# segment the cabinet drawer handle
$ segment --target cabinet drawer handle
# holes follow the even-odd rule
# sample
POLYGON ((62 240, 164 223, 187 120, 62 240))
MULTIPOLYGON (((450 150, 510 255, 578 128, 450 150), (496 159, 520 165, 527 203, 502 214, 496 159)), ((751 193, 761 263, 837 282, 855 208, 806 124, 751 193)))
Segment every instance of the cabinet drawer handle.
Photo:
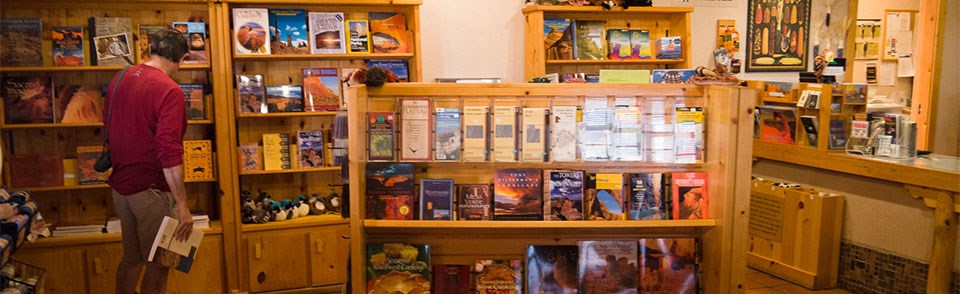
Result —
POLYGON ((102 274, 105 272, 104 271, 101 259, 99 258, 94 258, 94 272, 97 274, 102 274))
POLYGON ((324 243, 322 239, 317 239, 316 242, 316 253, 321 254, 323 253, 323 249, 324 243))
POLYGON ((256 243, 254 247, 255 251, 255 258, 257 259, 261 259, 262 257, 262 250, 261 245, 260 243, 256 243))

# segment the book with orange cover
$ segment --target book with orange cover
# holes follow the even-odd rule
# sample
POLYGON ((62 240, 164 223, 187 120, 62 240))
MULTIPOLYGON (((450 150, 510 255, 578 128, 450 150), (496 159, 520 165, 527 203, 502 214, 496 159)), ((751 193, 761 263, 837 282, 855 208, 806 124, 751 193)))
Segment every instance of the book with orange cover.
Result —
POLYGON ((372 49, 373 53, 409 53, 409 34, 407 30, 405 17, 402 13, 384 12, 370 12, 369 17, 370 31, 372 39, 372 49))

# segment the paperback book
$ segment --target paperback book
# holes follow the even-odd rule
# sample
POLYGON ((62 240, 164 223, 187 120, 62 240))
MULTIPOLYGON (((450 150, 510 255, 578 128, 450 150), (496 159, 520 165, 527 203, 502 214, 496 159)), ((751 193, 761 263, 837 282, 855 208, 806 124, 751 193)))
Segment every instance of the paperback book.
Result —
POLYGON ((23 124, 54 123, 54 115, 53 86, 51 76, 15 77, 8 77, 6 76, 1 78, 2 84, 2 95, 4 100, 5 124, 23 124))
POLYGON ((271 134, 262 134, 263 146, 263 154, 264 170, 280 170, 291 169, 290 146, 290 141, 289 134, 280 134, 275 133, 271 134))
POLYGON ((474 271, 476 275, 476 290, 478 294, 518 294, 522 293, 522 265, 520 260, 476 260, 474 267, 474 271))
POLYGON ((689 69, 652 69, 651 83, 658 84, 677 84, 688 83, 689 79, 696 74, 695 70, 689 69))
POLYGON ((576 29, 574 41, 575 53, 575 59, 580 60, 605 60, 607 55, 604 45, 606 42, 606 36, 605 21, 578 20, 573 22, 576 29))
POLYGON ((322 130, 314 130, 312 131, 298 131, 298 145, 299 163, 298 168, 315 168, 324 166, 324 135, 322 130))
POLYGON ((310 54, 309 43, 306 37, 307 29, 307 23, 305 11, 302 9, 269 9, 270 37, 271 42, 270 47, 271 54, 310 54))
POLYGON ((470 265, 434 264, 432 271, 432 288, 433 293, 470 293, 471 284, 469 279, 470 275, 470 265))
POLYGON ((547 122, 548 112, 546 108, 523 108, 522 115, 522 122, 523 138, 521 148, 521 157, 524 162, 543 162, 548 159, 546 150, 547 144, 547 122))
POLYGON ((369 12, 369 22, 373 53, 387 53, 392 54, 405 53, 409 53, 409 33, 406 26, 406 20, 404 14, 393 12, 369 12))
POLYGON ((541 171, 536 169, 506 169, 504 170, 496 170, 494 174, 494 220, 543 220, 543 199, 542 176, 541 171))
POLYGON ((370 53, 371 51, 369 37, 369 24, 367 20, 348 20, 345 22, 349 32, 348 39, 349 44, 348 53, 370 53))
POLYGON ((526 293, 577 293, 579 287, 578 276, 578 271, 579 251, 577 246, 553 245, 528 245, 526 251, 525 270, 526 268, 526 293))
POLYGON ((488 114, 489 112, 489 106, 463 106, 464 115, 463 121, 463 160, 469 162, 484 162, 489 160, 488 126, 489 122, 488 114))
POLYGON ((107 174, 102 172, 98 172, 94 169, 94 165, 104 149, 102 145, 97 146, 77 146, 77 180, 79 185, 84 185, 105 184, 108 178, 107 174))
POLYGON ((859 104, 866 103, 868 94, 868 88, 867 84, 863 83, 843 83, 844 93, 844 104, 859 104))
POLYGON ((609 45, 608 43, 609 52, 607 57, 612 60, 627 60, 633 58, 632 53, 632 49, 630 39, 631 35, 629 30, 619 29, 611 29, 607 31, 609 45))
POLYGON ((391 220, 414 220, 414 176, 412 164, 396 163, 369 163, 366 167, 366 219, 391 220))
POLYGON ((57 112, 56 117, 57 122, 66 124, 73 123, 93 123, 102 122, 103 108, 103 99, 101 96, 101 91, 95 87, 83 85, 60 85, 56 91, 56 95, 55 99, 57 112))
POLYGON ((118 66, 135 65, 134 59, 132 37, 132 24, 130 18, 120 17, 92 17, 89 19, 90 31, 90 43, 93 49, 90 54, 91 58, 91 64, 101 66, 118 66))
POLYGON ((239 111, 242 114, 260 114, 267 113, 266 92, 262 75, 238 75, 237 80, 238 99, 239 111))
POLYGON ((652 219, 657 220, 667 219, 667 203, 670 200, 664 195, 665 190, 670 188, 664 184, 663 174, 659 173, 631 173, 626 175, 626 179, 628 184, 627 193, 628 212, 627 217, 628 220, 648 220, 652 219))
POLYGON ((493 124, 494 128, 493 133, 493 157, 495 161, 502 162, 513 162, 517 161, 517 154, 518 156, 516 131, 517 121, 517 106, 494 106, 493 113, 493 124))
POLYGON ((3 50, 0 50, 0 63, 5 67, 16 67, 39 66, 43 66, 43 42, 41 18, 0 18, 0 44, 3 44, 3 50))
POLYGON ((780 106, 760 106, 760 141, 787 144, 794 144, 796 121, 796 108, 780 106))
POLYGON ((656 44, 656 55, 657 59, 678 59, 682 58, 682 44, 680 36, 671 36, 669 37, 662 37, 657 39, 656 44))
POLYGON ((544 28, 546 60, 570 60, 574 59, 573 35, 575 27, 571 26, 571 20, 563 18, 544 18, 544 28))
POLYGON ((551 116, 553 117, 550 121, 551 126, 550 153, 550 159, 555 162, 572 162, 577 160, 577 146, 578 130, 577 126, 578 106, 553 106, 551 116))
POLYGON ((150 49, 151 40, 153 35, 157 32, 165 29, 169 29, 171 27, 163 25, 159 25, 139 24, 138 27, 138 37, 137 37, 139 49, 139 57, 140 63, 146 62, 150 57, 151 54, 150 49))
POLYGON ((395 77, 398 82, 409 82, 409 76, 408 65, 407 61, 399 60, 372 60, 368 62, 368 68, 380 67, 386 71, 388 76, 393 75, 392 77, 395 77))
POLYGON ((263 166, 262 157, 258 143, 247 143, 243 144, 240 144, 239 148, 240 162, 240 171, 256 171, 263 170, 263 166))
POLYGON ((182 32, 188 43, 189 55, 184 60, 184 64, 209 64, 209 59, 207 54, 206 37, 206 24, 203 22, 173 22, 173 29, 182 32))
POLYGON ((336 68, 304 68, 302 71, 304 103, 305 103, 305 111, 311 112, 324 111, 336 111, 340 106, 341 93, 339 76, 336 68))
POLYGON ((268 33, 269 23, 269 18, 268 9, 260 8, 233 8, 233 31, 235 54, 240 55, 267 55, 271 54, 270 34, 268 33))
POLYGON ((843 120, 831 120, 829 129, 830 135, 828 143, 828 148, 832 150, 842 150, 846 148, 847 134, 843 120))
POLYGON ((188 181, 211 180, 215 179, 213 168, 213 161, 212 142, 209 140, 188 140, 183 142, 184 146, 183 164, 184 172, 184 179, 188 181))
POLYGON ((584 173, 580 171, 550 170, 545 170, 543 177, 545 181, 544 186, 547 197, 544 197, 544 204, 545 220, 562 221, 583 220, 584 173))
POLYGON ((673 219, 706 219, 710 217, 708 213, 709 209, 709 195, 707 189, 707 175, 704 173, 671 173, 672 196, 673 206, 672 211, 673 219))
POLYGON ((405 98, 400 101, 401 113, 401 127, 403 131, 401 134, 401 160, 407 161, 411 160, 424 161, 431 159, 431 126, 430 118, 431 100, 428 98, 405 98))
POLYGON ((701 163, 703 160, 703 107, 676 107, 676 122, 674 130, 676 156, 675 163, 701 163))
POLYGON ((800 117, 802 125, 806 134, 808 146, 816 147, 818 142, 818 129, 817 116, 812 116, 804 115, 800 117))
POLYGON ((420 220, 452 220, 453 210, 453 198, 454 182, 450 179, 421 179, 420 184, 420 220))
POLYGON ((442 161, 461 161, 460 111, 459 108, 436 108, 435 117, 435 148, 434 152, 435 156, 435 160, 442 161))
POLYGON ((395 293, 399 292, 414 293, 431 293, 431 269, 430 244, 386 243, 368 243, 367 247, 366 278, 366 293, 395 293), (405 291, 397 291, 401 288, 405 291))
POLYGON ((186 240, 180 240, 174 237, 179 221, 176 219, 168 216, 164 216, 157 234, 151 246, 150 252, 148 256, 148 261, 155 262, 168 267, 173 268, 188 274, 195 260, 204 235, 204 230, 194 229, 190 235, 186 240))
POLYGON ((624 220, 623 181, 623 174, 597 173, 588 173, 586 179, 585 183, 584 206, 585 220, 624 220))
POLYGON ((630 30, 630 42, 632 50, 631 53, 633 59, 640 59, 644 60, 652 58, 652 50, 650 40, 649 31, 645 30, 630 30))
POLYGON ((394 112, 368 112, 368 160, 375 161, 379 160, 388 161, 394 160, 395 124, 394 112))
POLYGON ((637 264, 638 250, 636 241, 578 241, 579 255, 578 270, 579 284, 579 293, 592 294, 608 293, 613 294, 620 294, 637 293, 639 268, 637 264))
POLYGON ((457 216, 458 220, 492 220, 492 214, 491 207, 492 201, 489 184, 459 184, 458 191, 457 208, 458 206, 457 216))
POLYGON ((204 86, 201 84, 178 84, 184 94, 187 113, 188 120, 205 120, 204 86))
POLYGON ((343 13, 337 12, 333 13, 315 12, 308 12, 309 22, 310 50, 312 54, 346 54, 346 37, 344 31, 345 30, 343 13))
POLYGON ((689 294, 700 293, 699 283, 700 244, 698 239, 688 238, 657 238, 653 239, 639 239, 640 278, 639 289, 641 293, 674 293, 689 294))
POLYGON ((266 103, 268 113, 291 112, 304 112, 304 101, 301 85, 278 85, 276 86, 266 86, 266 103))
POLYGON ((53 64, 56 66, 81 66, 85 65, 84 58, 83 35, 83 26, 55 26, 51 28, 51 35, 53 54, 53 64))

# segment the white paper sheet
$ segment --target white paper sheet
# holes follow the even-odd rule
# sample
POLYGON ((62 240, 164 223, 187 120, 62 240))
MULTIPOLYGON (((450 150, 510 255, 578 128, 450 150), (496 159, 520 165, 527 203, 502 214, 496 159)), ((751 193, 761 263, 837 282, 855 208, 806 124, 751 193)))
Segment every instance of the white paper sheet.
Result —
POLYGON ((877 70, 878 80, 878 84, 884 86, 893 86, 896 81, 896 74, 897 66, 896 62, 883 62, 877 70))
POLYGON ((897 77, 914 77, 915 73, 914 61, 913 60, 912 55, 900 55, 898 58, 898 71, 897 77))

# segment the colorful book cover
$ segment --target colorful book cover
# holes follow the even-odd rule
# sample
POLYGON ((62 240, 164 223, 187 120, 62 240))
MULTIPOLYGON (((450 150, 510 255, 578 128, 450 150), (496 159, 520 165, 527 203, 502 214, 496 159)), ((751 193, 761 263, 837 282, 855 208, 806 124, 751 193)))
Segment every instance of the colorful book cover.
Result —
POLYGON ((491 208, 492 200, 490 193, 490 187, 486 184, 458 184, 457 216, 458 220, 491 220, 492 216, 491 208))
POLYGON ((701 253, 699 240, 691 238, 657 238, 653 239, 639 239, 640 280, 639 287, 640 293, 672 293, 689 294, 700 293, 699 284, 699 266, 701 253))
POLYGON ((155 25, 140 24, 138 27, 138 43, 140 55, 139 56, 140 63, 146 62, 149 58, 151 54, 150 49, 151 39, 153 35, 160 30, 169 29, 170 27, 163 25, 155 25))
POLYGON ((578 272, 579 282, 579 293, 590 294, 620 294, 637 293, 639 268, 637 264, 638 258, 638 247, 636 241, 577 241, 579 252, 578 272))
POLYGON ((267 108, 265 88, 263 77, 262 75, 238 75, 237 90, 238 88, 238 102, 239 112, 242 114, 250 114, 267 113, 267 108))
POLYGON ((863 83, 843 83, 844 93, 844 104, 859 104, 867 102, 868 92, 868 88, 867 84, 863 83))
POLYGON ((399 60, 370 60, 368 63, 368 68, 380 67, 386 71, 389 76, 392 72, 398 82, 410 82, 409 76, 408 65, 407 61, 399 60))
POLYGON ((606 36, 605 21, 598 21, 578 20, 573 22, 576 29, 574 45, 576 49, 575 54, 575 59, 580 60, 605 60, 607 55, 604 45, 606 42, 606 36))
POLYGON ((206 23, 202 22, 173 22, 173 29, 182 32, 188 43, 189 55, 184 60, 184 64, 209 64, 209 59, 207 54, 206 37, 206 23))
POLYGON ((58 87, 55 99, 57 112, 56 117, 57 122, 62 123, 93 123, 102 122, 103 108, 103 100, 100 89, 94 86, 80 85, 63 85, 58 87))
POLYGON ((98 172, 94 169, 94 165, 99 158, 103 150, 102 144, 97 146, 77 146, 77 169, 78 167, 77 180, 79 185, 89 185, 106 183, 108 177, 106 173, 98 172))
POLYGON ((400 101, 401 112, 401 127, 403 131, 401 134, 401 160, 431 160, 431 127, 430 116, 431 102, 430 98, 405 98, 400 101))
POLYGON ((831 120, 830 122, 828 148, 832 150, 841 150, 846 149, 847 134, 843 120, 831 120))
POLYGON ((278 170, 291 169, 290 154, 290 141, 289 134, 262 134, 263 146, 263 154, 264 170, 278 170))
POLYGON ((263 170, 263 164, 262 157, 258 143, 247 143, 243 144, 240 144, 239 148, 240 162, 240 171, 258 171, 263 170))
POLYGON ((628 184, 627 193, 628 212, 627 217, 628 220, 658 220, 667 219, 667 203, 669 200, 664 194, 665 190, 670 188, 664 185, 662 173, 631 173, 626 175, 626 179, 628 184))
POLYGON ((304 102, 306 103, 305 110, 309 112, 318 111, 334 111, 339 109, 341 93, 339 76, 336 68, 304 68, 302 71, 304 102))
POLYGON ((488 119, 489 110, 489 106, 463 106, 463 125, 463 160, 467 162, 484 162, 489 160, 489 152, 488 132, 489 117, 488 119))
POLYGON ((430 244, 384 243, 369 243, 367 246, 366 293, 431 293, 431 269, 430 244))
POLYGON ((268 33, 269 25, 269 18, 268 9, 258 8, 233 8, 233 27, 235 55, 267 55, 271 54, 271 49, 270 34, 268 33))
POLYGON ((478 294, 522 294, 522 264, 520 260, 477 260, 473 269, 476 275, 476 290, 478 294))
POLYGON ((435 117, 435 136, 434 140, 435 144, 435 160, 442 161, 460 161, 461 157, 460 108, 436 108, 435 117))
POLYGON ((312 54, 346 54, 346 38, 344 30, 344 17, 343 13, 337 12, 328 13, 320 12, 308 12, 309 22, 309 32, 310 50, 312 54))
POLYGON ((407 30, 405 17, 403 13, 389 12, 369 12, 369 22, 373 53, 410 53, 409 44, 410 35, 407 30))
POLYGON ((644 60, 652 58, 652 51, 650 39, 649 35, 649 31, 645 30, 630 30, 630 36, 631 52, 632 58, 637 59, 642 59, 644 60))
POLYGON ((818 142, 818 135, 817 116, 809 116, 803 115, 805 116, 800 116, 801 123, 803 127, 807 137, 807 142, 809 146, 816 147, 818 142))
POLYGON ((609 50, 608 54, 608 58, 612 60, 624 60, 633 59, 630 39, 631 35, 629 30, 617 29, 611 29, 607 31, 609 45, 608 46, 609 50))
POLYGON ((577 246, 551 245, 528 245, 526 251, 525 269, 526 279, 525 289, 527 293, 577 293, 579 287, 578 276, 578 271, 579 251, 577 246))
POLYGON ((312 131, 298 131, 298 145, 299 163, 298 168, 309 168, 324 167, 324 135, 322 130, 314 130, 312 131))
POLYGON ((522 113, 522 124, 523 136, 521 148, 521 159, 525 162, 543 162, 547 160, 547 121, 548 112, 546 108, 523 108, 522 113))
POLYGON ((35 76, 33 77, 3 77, 0 81, 2 81, 2 95, 4 98, 5 124, 21 124, 54 123, 54 117, 53 84, 50 76, 35 76))
POLYGON ((450 179, 421 179, 420 184, 420 220, 452 220, 453 212, 454 182, 450 179))
POLYGON ((394 160, 395 124, 395 114, 392 112, 368 112, 368 160, 383 160, 390 161, 394 160))
POLYGON ((696 75, 696 71, 691 69, 653 69, 652 72, 651 83, 658 84, 676 84, 687 83, 690 77, 696 75))
POLYGON ((675 148, 675 163, 701 163, 703 160, 703 107, 675 107, 676 124, 674 128, 675 148))
POLYGON ((119 66, 134 65, 135 58, 132 39, 132 22, 130 18, 122 17, 91 17, 89 20, 90 29, 91 59, 91 64, 101 66, 119 66))
POLYGON ((367 20, 348 20, 345 22, 349 32, 348 43, 349 41, 348 53, 371 53, 371 45, 369 39, 369 24, 367 20))
POLYGON ((307 38, 308 29, 306 15, 304 9, 269 9, 268 11, 270 28, 271 54, 310 54, 310 47, 307 38))
POLYGON ((184 144, 183 166, 184 170, 184 179, 188 181, 205 180, 214 180, 213 161, 212 142, 209 140, 186 140, 184 144))
POLYGON ((760 106, 760 140, 766 142, 770 142, 788 144, 794 144, 795 130, 797 122, 796 115, 796 108, 779 106, 766 106, 760 106))
POLYGON ((544 18, 544 28, 546 60, 570 60, 574 59, 573 34, 574 27, 571 26, 571 20, 563 18, 544 18))
POLYGON ((589 173, 586 178, 585 184, 584 205, 585 220, 624 220, 623 181, 623 174, 595 173, 589 173))
POLYGON ((673 204, 672 211, 673 219, 706 219, 710 217, 708 213, 709 209, 709 195, 707 189, 707 175, 704 173, 671 173, 673 204))
POLYGON ((204 86, 201 84, 178 84, 181 89, 184 93, 188 119, 191 120, 203 120, 206 118, 205 114, 204 91, 204 86))
POLYGON ((302 86, 298 85, 277 85, 275 86, 266 86, 266 104, 268 113, 289 112, 304 112, 304 107, 302 86))
POLYGON ((550 121, 552 130, 550 144, 550 159, 555 162, 572 162, 577 160, 577 144, 578 130, 577 126, 578 106, 553 106, 551 116, 554 118, 550 121))
POLYGON ((43 42, 41 18, 0 18, 0 41, 3 45, 4 49, 0 51, 0 62, 4 67, 35 66, 43 66, 43 42))
POLYGON ((662 37, 657 39, 656 46, 656 55, 658 59, 678 59, 682 58, 682 44, 680 36, 672 36, 670 37, 662 37))
POLYGON ((545 181, 544 186, 547 197, 544 197, 544 204, 545 220, 551 221, 564 221, 583 220, 584 173, 580 171, 550 170, 545 170, 543 178, 545 181))
POLYGON ((504 170, 496 170, 494 176, 494 220, 543 220, 543 199, 542 176, 541 171, 537 169, 506 169, 504 170))
POLYGON ((452 265, 446 264, 438 265, 434 264, 432 271, 432 288, 433 293, 470 293, 471 284, 469 279, 470 275, 470 265, 452 265))
POLYGON ((794 83, 786 82, 763 81, 763 88, 768 96, 777 97, 784 97, 790 93, 796 86, 794 83))
POLYGON ((85 65, 84 58, 83 35, 83 26, 55 26, 51 28, 51 35, 53 51, 53 64, 56 66, 81 66, 85 65))
POLYGON ((494 106, 493 111, 493 160, 500 162, 513 162, 517 161, 518 150, 516 130, 517 124, 517 106, 494 106))
POLYGON ((389 220, 414 220, 414 176, 412 164, 396 163, 367 163, 366 168, 366 219, 389 220))

